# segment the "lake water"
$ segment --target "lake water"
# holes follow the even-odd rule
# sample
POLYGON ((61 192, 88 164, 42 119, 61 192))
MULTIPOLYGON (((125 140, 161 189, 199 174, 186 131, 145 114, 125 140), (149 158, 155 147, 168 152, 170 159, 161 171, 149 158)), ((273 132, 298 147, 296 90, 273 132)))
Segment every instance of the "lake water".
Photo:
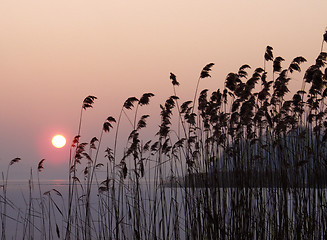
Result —
POLYGON ((68 219, 68 206, 69 182, 65 180, 54 180, 50 181, 42 181, 39 185, 36 180, 32 184, 27 181, 12 181, 8 182, 6 199, 1 191, 1 231, 5 220, 5 239, 64 239, 67 225, 67 220, 70 219, 70 225, 71 239, 106 239, 110 237, 122 239, 132 239, 138 236, 142 239, 151 239, 155 236, 159 239, 202 239, 213 238, 211 234, 215 233, 215 236, 223 237, 226 231, 226 238, 231 239, 237 237, 237 231, 247 231, 252 238, 259 238, 263 236, 267 239, 274 239, 279 234, 293 236, 299 231, 301 237, 310 236, 316 239, 324 239, 326 219, 326 189, 296 189, 264 188, 259 189, 215 188, 210 189, 194 188, 167 188, 151 183, 142 183, 138 192, 133 184, 116 185, 116 189, 114 194, 110 191, 99 192, 97 183, 92 186, 90 205, 91 230, 87 233, 85 226, 86 221, 85 212, 85 184, 77 185, 73 200, 71 215, 68 219), (116 231, 117 221, 119 226, 119 231, 116 231), (297 230, 296 227, 302 227, 306 229, 297 230), (265 229, 264 236, 260 229, 265 229), (210 230, 202 229, 206 227, 213 229, 210 230))

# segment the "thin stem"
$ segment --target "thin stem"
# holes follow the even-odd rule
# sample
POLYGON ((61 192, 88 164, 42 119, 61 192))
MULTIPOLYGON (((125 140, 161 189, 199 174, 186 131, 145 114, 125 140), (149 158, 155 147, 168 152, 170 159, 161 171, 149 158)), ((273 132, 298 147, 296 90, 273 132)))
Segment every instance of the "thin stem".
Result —
POLYGON ((200 81, 201 77, 199 77, 197 83, 194 96, 193 102, 192 113, 194 113, 195 103, 197 94, 200 81))
POLYGON ((115 162, 116 156, 116 151, 117 147, 118 135, 119 128, 122 114, 123 112, 123 107, 120 112, 117 124, 117 126, 115 134, 114 150, 113 154, 114 160, 115 162))
MULTIPOLYGON (((176 104, 179 116, 180 122, 183 128, 185 136, 187 139, 187 134, 184 123, 183 124, 182 116, 180 111, 179 102, 178 104, 178 99, 175 99, 176 104)), ((173 85, 174 96, 177 97, 176 90, 175 86, 173 85)), ((179 127, 178 130, 178 136, 180 139, 179 132, 179 127)))
POLYGON ((83 108, 82 106, 80 113, 79 125, 78 130, 78 135, 80 135, 81 130, 82 118, 83 112, 83 108))
POLYGON ((90 232, 91 224, 90 213, 91 215, 90 208, 90 196, 92 185, 93 177, 95 172, 98 155, 101 144, 102 139, 104 131, 103 129, 101 132, 101 134, 99 140, 99 142, 96 153, 93 165, 93 167, 91 170, 91 176, 87 185, 86 205, 86 213, 85 218, 86 216, 85 227, 85 239, 89 239, 91 236, 90 232))
POLYGON ((138 108, 140 104, 138 103, 136 107, 134 118, 133 129, 134 131, 136 128, 136 122, 138 110, 138 108))

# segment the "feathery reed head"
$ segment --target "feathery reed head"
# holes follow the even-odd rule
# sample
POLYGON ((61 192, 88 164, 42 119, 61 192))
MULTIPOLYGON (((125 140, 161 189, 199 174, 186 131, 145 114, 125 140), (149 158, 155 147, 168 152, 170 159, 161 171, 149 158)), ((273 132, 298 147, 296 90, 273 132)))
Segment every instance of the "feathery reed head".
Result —
POLYGON ((78 145, 80 137, 80 135, 76 135, 73 140, 72 143, 71 147, 76 147, 78 145))
POLYGON ((264 57, 266 61, 272 61, 273 59, 273 51, 272 53, 273 48, 271 46, 267 46, 266 49, 266 53, 265 51, 264 57))
POLYGON ((146 126, 146 119, 150 116, 148 115, 143 115, 139 121, 137 125, 137 130, 142 129, 140 128, 145 128, 146 126))
POLYGON ((149 104, 150 98, 154 96, 154 94, 152 93, 144 93, 140 99, 139 101, 139 105, 145 105, 149 104))
POLYGON ((86 110, 87 108, 91 108, 93 107, 92 105, 94 104, 94 100, 98 98, 94 96, 89 95, 91 96, 86 97, 83 101, 83 105, 82 108, 86 110))
POLYGON ((96 142, 100 141, 95 137, 93 137, 90 142, 90 148, 92 149, 96 149, 95 142, 96 142))
POLYGON ((282 61, 286 61, 281 57, 279 56, 278 58, 277 56, 273 62, 273 72, 280 72, 282 70, 281 63, 282 61))
POLYGON ((238 76, 241 78, 246 78, 248 74, 247 73, 245 70, 248 68, 250 69, 251 67, 247 64, 242 65, 239 69, 238 74, 238 76))
POLYGON ((109 122, 115 122, 116 124, 116 121, 114 117, 110 116, 107 118, 108 123, 109 122))
POLYGON ((210 63, 206 65, 202 70, 200 75, 200 79, 201 77, 202 79, 207 77, 211 77, 212 76, 208 73, 210 72, 212 67, 214 64, 215 63, 210 63))
POLYGON ((300 56, 295 58, 294 58, 289 67, 289 71, 292 73, 293 71, 297 71, 299 72, 301 71, 300 64, 307 61, 304 57, 300 56))
POLYGON ((109 132, 111 130, 109 129, 114 127, 111 125, 112 124, 106 121, 105 123, 104 121, 103 128, 104 133, 105 132, 109 132))
POLYGON ((42 159, 38 164, 38 171, 41 172, 42 170, 43 168, 44 170, 43 164, 45 160, 46 159, 42 159))
POLYGON ((11 160, 9 165, 12 165, 20 161, 21 159, 22 158, 17 158, 19 157, 15 158, 11 160))
POLYGON ((176 76, 172 73, 170 73, 170 78, 172 81, 173 86, 179 86, 180 85, 178 81, 176 80, 176 76))
POLYGON ((115 118, 114 118, 110 116, 106 119, 106 120, 104 124, 103 125, 103 131, 105 132, 109 132, 111 127, 112 128, 114 127, 110 124, 113 122, 116 122, 115 118))
POLYGON ((124 108, 128 109, 130 110, 133 106, 134 108, 134 102, 139 101, 136 97, 130 97, 124 102, 123 107, 124 108))
POLYGON ((114 157, 113 150, 111 148, 107 147, 105 151, 106 154, 105 157, 108 158, 109 161, 112 162, 114 161, 114 157))

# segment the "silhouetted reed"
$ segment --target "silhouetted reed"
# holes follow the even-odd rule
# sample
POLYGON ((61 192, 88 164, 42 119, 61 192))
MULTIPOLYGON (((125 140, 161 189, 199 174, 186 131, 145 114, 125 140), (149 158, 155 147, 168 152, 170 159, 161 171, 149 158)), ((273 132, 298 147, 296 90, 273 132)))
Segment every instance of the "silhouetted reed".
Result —
POLYGON ((153 139, 144 139, 143 134, 146 130, 149 114, 139 115, 139 108, 149 104, 154 94, 145 92, 140 98, 130 97, 123 104, 117 120, 110 116, 104 121, 99 137, 94 137, 88 142, 81 142, 83 112, 94 105, 95 96, 87 96, 82 103, 78 131, 71 145, 67 196, 55 189, 46 190, 43 194, 40 185, 40 175, 43 168, 44 158, 37 165, 38 195, 34 195, 34 183, 32 171, 29 183, 29 193, 25 210, 18 209, 7 195, 9 167, 21 159, 16 157, 9 163, 6 175, 2 174, 3 183, 0 206, 2 239, 16 237, 22 228, 25 238, 62 239, 322 239, 326 238, 327 218, 326 212, 327 200, 326 196, 327 122, 325 99, 327 95, 327 53, 323 52, 324 43, 327 42, 327 31, 323 36, 321 51, 315 62, 305 71, 301 88, 292 95, 288 86, 294 72, 300 72, 302 63, 307 62, 303 56, 295 57, 287 68, 283 67, 284 57, 274 57, 272 46, 267 46, 264 56, 264 66, 252 69, 247 63, 226 76, 224 89, 210 92, 207 88, 199 92, 200 79, 208 78, 214 63, 209 63, 203 68, 197 81, 193 101, 181 101, 177 94, 177 88, 183 85, 172 72, 170 78, 174 93, 160 106, 160 122, 153 139), (118 148, 120 123, 124 116, 128 120, 130 131, 124 148, 118 148), (114 140, 113 147, 106 147, 102 156, 103 133, 108 133, 114 140), (14 234, 6 232, 6 223, 10 220, 18 226, 14 234), (9 216, 6 209, 17 210, 17 216, 9 216), (115 134, 110 130, 115 127, 115 134))

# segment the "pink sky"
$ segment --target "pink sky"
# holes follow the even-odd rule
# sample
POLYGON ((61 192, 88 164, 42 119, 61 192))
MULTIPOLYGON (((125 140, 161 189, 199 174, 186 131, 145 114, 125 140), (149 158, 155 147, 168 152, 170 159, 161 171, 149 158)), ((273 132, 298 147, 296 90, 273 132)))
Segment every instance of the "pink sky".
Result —
MULTIPOLYGON (((175 73, 181 85, 177 92, 183 101, 192 100, 197 79, 203 66, 210 62, 215 62, 211 78, 201 82, 200 89, 207 88, 214 90, 223 87, 225 76, 232 71, 236 71, 242 64, 248 64, 254 68, 262 67, 265 48, 268 44, 273 47, 275 56, 283 56, 286 60, 284 67, 296 56, 304 56, 308 61, 304 68, 310 65, 319 53, 323 34, 327 25, 327 1, 323 0, 307 1, 308 0, 274 1, 257 0, 217 1, 172 0, 160 1, 69 0, 28 0, 5 0, 0 2, 0 77, 1 85, 0 104, 1 108, 0 123, 0 170, 5 171, 10 160, 16 157, 21 157, 22 161, 12 168, 13 177, 27 179, 31 166, 34 170, 41 159, 57 159, 61 162, 67 161, 69 148, 58 150, 51 147, 51 138, 56 132, 66 134, 69 143, 77 132, 80 107, 84 98, 88 95, 94 95, 98 97, 93 109, 88 109, 85 115, 82 132, 83 141, 88 141, 94 136, 99 136, 103 121, 110 115, 117 117, 124 100, 131 96, 139 97, 145 92, 152 92, 156 95, 151 104, 142 111, 151 115, 155 128, 159 123, 159 104, 164 102, 166 98, 173 94, 169 74, 171 72, 175 73)), ((67 174, 66 164, 54 164, 49 161, 45 162, 44 178, 65 178, 67 174)), ((302 75, 296 75, 290 86, 295 90, 301 86, 302 75)), ((105 136, 104 145, 112 147, 113 134, 105 136)), ((148 135, 154 134, 158 129, 152 129, 148 135)), ((125 131, 129 132, 127 121, 125 131)))

